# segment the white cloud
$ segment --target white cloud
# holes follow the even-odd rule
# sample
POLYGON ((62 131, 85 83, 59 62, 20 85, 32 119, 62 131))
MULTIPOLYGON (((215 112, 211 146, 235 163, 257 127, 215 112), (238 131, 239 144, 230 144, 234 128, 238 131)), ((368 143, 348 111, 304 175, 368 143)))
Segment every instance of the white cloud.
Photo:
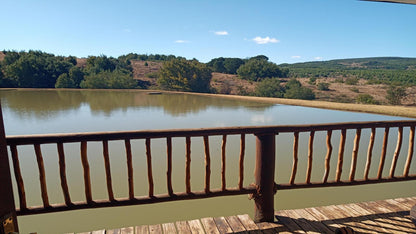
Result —
POLYGON ((253 115, 251 118, 251 123, 254 124, 263 124, 272 122, 273 118, 271 116, 259 115, 253 115))
POLYGON ((222 36, 230 34, 226 31, 215 31, 214 34, 222 36))
POLYGON ((265 37, 264 38, 257 36, 259 37, 255 37, 254 39, 251 39, 258 44, 276 43, 281 42, 275 38, 265 37))
POLYGON ((291 56, 292 59, 300 59, 301 57, 302 56, 294 55, 296 56, 291 56))
POLYGON ((189 43, 189 41, 185 40, 176 40, 175 43, 189 43))
POLYGON ((129 28, 126 28, 122 30, 126 33, 130 33, 133 31, 129 28))
POLYGON ((319 57, 314 57, 315 60, 322 60, 324 58, 322 57, 317 56, 319 57))

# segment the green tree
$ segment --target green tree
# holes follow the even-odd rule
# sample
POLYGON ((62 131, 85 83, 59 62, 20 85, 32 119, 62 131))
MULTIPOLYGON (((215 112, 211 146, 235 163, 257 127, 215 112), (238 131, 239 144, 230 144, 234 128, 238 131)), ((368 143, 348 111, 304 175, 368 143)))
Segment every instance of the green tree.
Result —
POLYGON ((39 51, 29 51, 28 53, 22 52, 17 56, 13 53, 13 59, 19 58, 4 68, 6 77, 13 80, 20 87, 45 88, 53 88, 59 75, 66 73, 74 65, 67 61, 62 57, 57 57, 51 54, 44 53, 39 51))
POLYGON ((367 104, 379 104, 379 102, 374 99, 374 97, 368 94, 359 94, 356 99, 357 104, 358 103, 367 104))
POLYGON ((389 86, 389 89, 388 87, 386 98, 390 104, 395 105, 399 105, 401 104, 401 100, 407 95, 404 87, 396 86, 389 86))
POLYGON ((75 88, 80 88, 80 84, 84 78, 84 73, 81 69, 81 68, 74 66, 69 71, 69 78, 74 81, 75 88))
POLYGON ((55 85, 55 88, 76 88, 75 82, 71 79, 67 73, 63 73, 65 74, 61 74, 58 78, 55 85))
POLYGON ((89 75, 86 75, 84 79, 80 84, 81 88, 94 89, 129 89, 137 87, 137 82, 130 75, 126 73, 121 70, 116 70, 112 72, 107 70, 108 71, 103 71, 98 73, 94 73, 89 75))
POLYGON ((165 62, 163 66, 159 72, 159 77, 157 81, 158 85, 163 89, 172 90, 184 91, 205 92, 210 92, 211 90, 210 82, 212 77, 211 70, 206 65, 194 60, 189 61, 184 59, 175 59, 165 62))
POLYGON ((280 84, 279 80, 275 78, 270 78, 272 79, 265 79, 258 83, 255 90, 255 94, 256 96, 265 97, 270 97, 281 98, 284 96, 285 90, 280 84))
POLYGON ((242 65, 238 68, 237 73, 238 74, 240 78, 253 81, 260 81, 260 80, 265 78, 280 77, 286 77, 288 72, 285 70, 280 69, 278 65, 275 64, 264 59, 250 59, 250 60, 243 65, 242 65))
POLYGON ((294 99, 298 99, 311 100, 315 99, 315 95, 313 91, 310 89, 306 87, 303 87, 299 81, 295 79, 291 79, 286 83, 285 87, 286 91, 284 95, 285 98, 294 99))
POLYGON ((318 83, 317 88, 318 90, 327 91, 329 90, 329 83, 321 82, 322 83, 318 83))

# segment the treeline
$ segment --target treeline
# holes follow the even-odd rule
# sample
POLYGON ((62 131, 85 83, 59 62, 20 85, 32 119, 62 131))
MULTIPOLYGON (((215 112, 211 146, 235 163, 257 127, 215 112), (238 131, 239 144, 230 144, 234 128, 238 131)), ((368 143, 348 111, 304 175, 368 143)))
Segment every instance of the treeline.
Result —
POLYGON ((72 56, 67 57, 59 56, 39 51, 20 52, 12 51, 3 51, 5 56, 3 60, 0 64, 0 87, 42 88, 100 88, 104 89, 109 88, 119 89, 132 88, 136 88, 138 84, 133 78, 131 65, 124 61, 103 55, 99 56, 91 56, 86 59, 86 64, 82 66, 77 65, 77 59, 72 56))
POLYGON ((248 59, 232 58, 225 58, 221 57, 212 59, 211 61, 207 63, 207 66, 211 68, 213 72, 216 72, 230 74, 237 74, 240 78, 252 81, 259 81, 266 78, 277 78, 288 77, 289 73, 289 70, 280 68, 276 63, 270 62, 268 57, 263 55, 259 55, 248 59))
POLYGON ((349 59, 335 60, 319 62, 311 62, 292 64, 281 64, 280 67, 289 69, 289 76, 296 78, 321 78, 332 77, 351 78, 364 79, 371 83, 375 83, 401 85, 416 85, 416 58, 382 57, 379 58, 369 58, 349 59))

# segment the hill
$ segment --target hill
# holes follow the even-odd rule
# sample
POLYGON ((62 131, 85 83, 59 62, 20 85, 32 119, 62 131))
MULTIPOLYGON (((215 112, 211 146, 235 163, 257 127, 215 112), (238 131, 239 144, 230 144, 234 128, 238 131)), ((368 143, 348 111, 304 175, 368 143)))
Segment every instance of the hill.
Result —
POLYGON ((280 64, 280 66, 290 68, 310 68, 331 69, 354 70, 360 70, 365 69, 369 70, 374 69, 399 70, 412 70, 416 69, 416 58, 389 57, 373 57, 371 58, 358 58, 344 59, 340 59, 325 61, 306 62, 302 63, 288 64, 280 64))

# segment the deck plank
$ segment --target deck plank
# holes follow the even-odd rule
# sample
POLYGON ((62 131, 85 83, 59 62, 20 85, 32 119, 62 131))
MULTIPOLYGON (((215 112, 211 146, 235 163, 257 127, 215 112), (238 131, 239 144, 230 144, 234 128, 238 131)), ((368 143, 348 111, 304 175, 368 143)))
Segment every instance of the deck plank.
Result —
POLYGON ((162 226, 159 224, 155 225, 149 225, 148 230, 149 228, 149 234, 157 234, 162 233, 162 226))
POLYGON ((124 227, 126 228, 121 228, 120 230, 120 234, 134 234, 134 227, 124 227))
POLYGON ((163 225, 162 223, 162 228, 164 233, 177 233, 176 228, 174 223, 164 223, 163 225))
POLYGON ((294 212, 294 213, 297 217, 297 219, 302 219, 302 218, 306 221, 304 222, 308 222, 316 229, 321 233, 329 233, 333 231, 327 226, 304 209, 297 209, 292 211, 294 212))
POLYGON ((103 230, 97 230, 90 233, 92 234, 105 234, 106 233, 105 229, 101 229, 103 230))
POLYGON ((243 215, 237 215, 237 217, 246 230, 249 231, 259 230, 259 228, 255 223, 249 216, 250 215, 245 214, 243 215))
POLYGON ((276 219, 278 220, 278 223, 282 224, 287 227, 290 232, 297 233, 305 233, 305 231, 284 212, 283 213, 283 210, 275 212, 276 219))
POLYGON ((203 228, 203 227, 198 219, 194 220, 188 221, 188 224, 190 228, 192 234, 205 234, 205 232, 203 228))
POLYGON ((149 232, 149 227, 147 225, 144 225, 140 226, 136 226, 135 229, 136 234, 148 234, 149 232))
POLYGON ((385 215, 383 214, 389 212, 389 210, 383 207, 374 207, 377 206, 377 203, 369 202, 365 202, 367 203, 358 203, 355 205, 359 206, 376 215, 375 219, 378 223, 382 223, 386 228, 388 227, 392 232, 397 233, 408 233, 409 229, 401 226, 403 225, 390 219, 385 215))
POLYGON ((232 230, 228 223, 224 217, 217 217, 219 218, 214 218, 214 220, 218 229, 220 233, 232 233, 232 230))
POLYGON ((108 230, 107 229, 106 234, 120 234, 120 229, 114 229, 110 230, 108 230))
POLYGON ((185 221, 179 221, 175 223, 176 225, 177 230, 179 234, 190 234, 192 233, 190 228, 187 222, 185 221))
POLYGON ((202 225, 203 225, 205 230, 207 234, 220 234, 220 233, 213 218, 212 217, 208 217, 206 218, 202 218, 201 221, 202 225))
POLYGON ((373 220, 377 217, 376 216, 364 210, 360 210, 354 207, 349 204, 347 204, 342 206, 344 210, 352 214, 358 222, 364 224, 375 231, 379 233, 387 233, 391 232, 389 230, 384 228, 382 224, 375 221, 373 220))
POLYGON ((233 231, 234 232, 242 232, 246 231, 246 230, 244 226, 236 216, 228 216, 230 217, 226 217, 226 219, 229 225, 233 231))
MULTIPOLYGON (((263 222, 262 223, 258 223, 256 224, 261 232, 261 233, 268 234, 280 233, 285 234, 294 233, 290 231, 289 230, 286 226, 285 226, 279 223, 263 222)), ((250 234, 252 233, 250 230, 250 234)))

